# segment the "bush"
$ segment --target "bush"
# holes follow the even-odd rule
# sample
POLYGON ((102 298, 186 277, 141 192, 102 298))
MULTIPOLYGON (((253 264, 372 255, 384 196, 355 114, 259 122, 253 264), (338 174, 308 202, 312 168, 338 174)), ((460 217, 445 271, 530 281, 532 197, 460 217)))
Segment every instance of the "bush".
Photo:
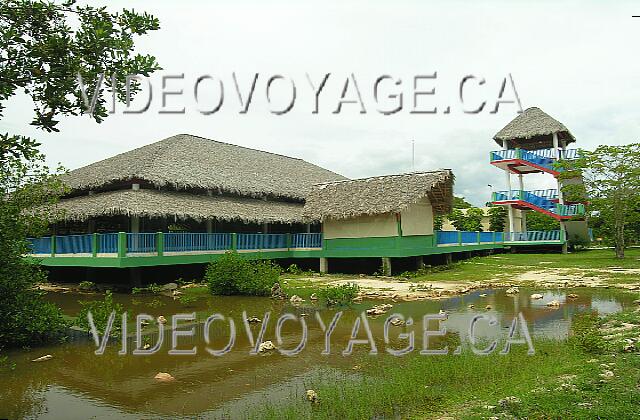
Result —
POLYGON ((253 261, 245 259, 236 252, 228 251, 219 259, 210 263, 205 274, 205 279, 212 294, 221 295, 245 295, 266 296, 270 295, 272 286, 278 281, 280 273, 280 268, 269 261, 253 261))
POLYGON ((77 326, 88 332, 90 328, 87 316, 89 310, 92 314, 96 328, 100 334, 104 333, 108 320, 112 312, 115 310, 116 314, 110 335, 117 336, 121 330, 121 316, 123 312, 123 308, 121 304, 115 303, 113 300, 113 296, 111 291, 107 291, 103 301, 81 301, 79 302, 82 308, 75 322, 77 326))
POLYGON ((361 288, 356 283, 350 283, 337 286, 331 286, 319 290, 317 294, 319 299, 329 305, 348 305, 356 298, 361 288))

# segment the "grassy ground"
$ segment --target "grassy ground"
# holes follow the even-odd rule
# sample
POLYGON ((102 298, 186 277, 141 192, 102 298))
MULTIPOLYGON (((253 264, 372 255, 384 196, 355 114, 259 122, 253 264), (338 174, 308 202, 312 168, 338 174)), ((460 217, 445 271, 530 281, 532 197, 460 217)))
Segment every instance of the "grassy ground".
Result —
MULTIPOLYGON (((249 413, 248 417, 273 418, 342 418, 346 419, 377 418, 612 418, 620 419, 635 418, 640 409, 640 354, 636 350, 628 353, 622 352, 617 344, 602 339, 604 322, 592 317, 586 316, 577 322, 571 339, 560 342, 535 342, 536 354, 531 356, 517 346, 507 355, 476 356, 469 352, 456 356, 371 357, 357 373, 344 373, 343 378, 307 384, 318 393, 319 403, 313 404, 305 400, 303 396, 293 396, 284 402, 261 407, 260 413, 249 413)), ((635 323, 635 337, 640 333, 640 313, 636 310, 614 316, 613 322, 620 319, 635 323)))
POLYGON ((615 268, 632 269, 640 269, 640 248, 627 249, 625 259, 616 259, 612 250, 591 250, 567 254, 501 254, 488 257, 478 257, 452 264, 448 269, 425 270, 423 274, 419 273, 411 280, 417 282, 461 281, 490 281, 519 274, 533 270, 542 270, 546 268, 558 269, 566 269, 568 274, 579 272, 583 277, 605 277, 614 281, 627 282, 638 281, 640 276, 638 273, 615 272, 615 268))

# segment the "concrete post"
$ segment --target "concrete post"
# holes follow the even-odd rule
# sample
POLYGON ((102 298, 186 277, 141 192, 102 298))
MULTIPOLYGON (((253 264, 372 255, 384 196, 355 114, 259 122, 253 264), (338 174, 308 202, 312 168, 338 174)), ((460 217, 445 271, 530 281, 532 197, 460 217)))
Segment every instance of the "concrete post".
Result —
POLYGON ((320 259, 320 263, 319 267, 320 273, 326 274, 326 272, 327 274, 329 269, 328 264, 328 258, 324 257, 321 257, 320 259))
POLYGON ((391 276, 392 271, 391 260, 389 257, 382 257, 382 269, 383 273, 381 273, 385 276, 391 276))

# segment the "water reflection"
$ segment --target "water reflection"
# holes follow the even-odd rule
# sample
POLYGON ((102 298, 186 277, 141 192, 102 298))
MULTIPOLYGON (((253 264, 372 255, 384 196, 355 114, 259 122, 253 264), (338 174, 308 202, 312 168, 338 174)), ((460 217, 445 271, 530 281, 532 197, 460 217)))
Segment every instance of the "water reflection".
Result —
MULTIPOLYGON (((60 418, 167 416, 195 415, 218 416, 242 414, 249 403, 278 400, 291 395, 303 395, 304 383, 314 377, 346 372, 357 375, 353 368, 357 359, 340 355, 348 342, 354 322, 360 312, 371 307, 374 302, 364 302, 345 311, 332 336, 332 354, 323 357, 324 335, 313 315, 318 311, 327 326, 337 310, 320 309, 311 305, 295 307, 287 303, 264 298, 211 297, 201 299, 186 309, 171 298, 122 295, 114 296, 131 313, 145 312, 155 316, 196 311, 202 320, 215 311, 235 319, 237 330, 237 341, 233 351, 222 357, 212 357, 206 351, 201 326, 194 338, 180 338, 180 348, 196 347, 199 353, 194 356, 169 356, 169 336, 160 351, 152 356, 132 356, 118 356, 119 342, 109 346, 103 356, 95 356, 93 343, 73 343, 10 353, 10 358, 16 365, 15 371, 0 373, 0 417, 18 418, 27 417, 60 418), (275 322, 280 313, 305 314, 309 330, 309 340, 302 354, 289 358, 276 352, 258 355, 249 355, 250 345, 240 318, 243 311, 262 319, 267 311, 273 312, 264 338, 276 342, 274 334, 275 322), (171 373, 177 380, 171 383, 158 383, 152 378, 159 371, 171 373), (37 364, 29 361, 44 354, 54 354, 54 360, 37 364)), ((422 348, 422 315, 447 311, 448 319, 442 324, 463 343, 467 341, 470 321, 479 313, 494 315, 498 321, 498 328, 479 322, 477 331, 480 336, 504 338, 514 316, 522 311, 534 341, 540 337, 566 338, 573 313, 584 310, 597 310, 602 313, 615 312, 632 303, 632 296, 611 290, 542 291, 521 289, 518 295, 506 295, 504 290, 479 290, 469 294, 436 301, 397 302, 389 313, 400 313, 414 320, 414 326, 392 327, 392 337, 403 331, 415 330, 416 354, 422 348), (553 299, 562 303, 559 309, 549 308, 545 304, 553 299), (544 293, 542 300, 530 300, 531 293, 544 293), (566 299, 566 293, 578 293, 578 299, 566 299)), ((78 294, 51 294, 47 297, 62 306, 66 313, 73 315, 79 311, 78 294)), ((301 335, 299 322, 287 322, 283 329, 283 346, 289 349, 298 345, 301 335)), ((368 318, 378 350, 384 352, 383 327, 385 316, 368 318)), ((228 340, 228 325, 216 322, 211 330, 213 341, 211 347, 222 348, 228 340)), ((392 338, 391 345, 401 349, 407 342, 392 338)), ((359 355, 370 350, 367 345, 355 346, 359 355)), ((254 335, 258 334, 260 323, 251 327, 254 335)), ((366 337, 362 329, 359 337, 366 337)))

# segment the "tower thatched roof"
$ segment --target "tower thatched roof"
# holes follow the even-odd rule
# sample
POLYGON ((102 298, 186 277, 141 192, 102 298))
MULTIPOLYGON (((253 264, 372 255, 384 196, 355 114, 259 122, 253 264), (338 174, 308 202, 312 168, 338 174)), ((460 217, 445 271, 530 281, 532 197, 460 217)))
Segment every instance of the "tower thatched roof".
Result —
POLYGON ((262 223, 295 223, 302 222, 302 204, 237 197, 197 195, 181 192, 150 190, 146 189, 134 190, 129 189, 111 191, 63 199, 52 207, 42 210, 59 220, 82 221, 95 217, 118 215, 158 218, 167 217, 182 219, 188 218, 198 220, 214 219, 222 221, 236 221, 262 223))
POLYGON ((444 214, 450 212, 452 204, 454 175, 449 168, 435 171, 401 174, 333 182, 316 185, 308 195, 305 203, 304 212, 304 217, 315 220, 323 220, 327 218, 339 219, 392 212, 399 212, 411 205, 427 197, 432 205, 435 214, 444 214))
POLYGON ((302 200, 313 184, 346 179, 342 176, 300 159, 257 150, 186 134, 180 134, 106 159, 72 171, 63 177, 64 182, 74 190, 100 189, 119 182, 133 180, 146 181, 157 187, 169 186, 175 189, 210 189, 215 191, 255 197, 270 196, 302 200))
POLYGON ((508 140, 509 148, 535 149, 548 148, 553 147, 553 134, 557 132, 558 140, 565 140, 566 144, 577 141, 569 130, 561 123, 547 114, 537 107, 532 107, 527 109, 510 122, 493 137, 496 142, 501 146, 503 145, 503 140, 508 140))

